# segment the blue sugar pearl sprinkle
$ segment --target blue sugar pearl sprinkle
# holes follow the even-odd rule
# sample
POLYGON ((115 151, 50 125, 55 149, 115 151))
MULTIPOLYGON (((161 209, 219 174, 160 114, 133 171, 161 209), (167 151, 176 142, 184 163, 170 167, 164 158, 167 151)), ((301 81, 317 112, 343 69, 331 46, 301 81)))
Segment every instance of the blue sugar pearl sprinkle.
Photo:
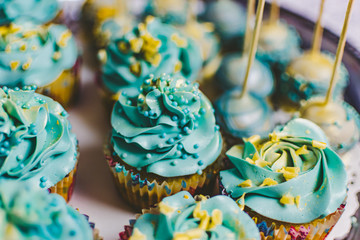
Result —
POLYGON ((143 113, 145 117, 148 117, 149 116, 149 112, 148 111, 144 111, 144 113, 143 113))
POLYGON ((183 149, 183 145, 181 143, 177 145, 177 148, 178 150, 182 150, 183 149))
POLYGON ((178 134, 176 138, 180 140, 181 138, 182 140, 183 135, 182 134, 178 134))
POLYGON ((144 84, 146 85, 150 85, 151 81, 150 79, 146 79, 145 81, 144 79, 144 84))
POLYGON ((150 110, 149 113, 150 116, 152 116, 156 113, 152 110, 150 110))
POLYGON ((205 108, 201 108, 200 110, 200 114, 205 114, 206 112, 205 108))
POLYGON ((188 155, 184 153, 185 154, 182 154, 181 158, 184 159, 185 159, 189 156, 188 155))
POLYGON ((127 96, 127 92, 126 91, 122 91, 121 94, 123 96, 127 96))
POLYGON ((219 125, 215 125, 215 131, 219 131, 220 128, 219 125))
POLYGON ((172 116, 172 120, 175 121, 179 120, 178 119, 178 117, 176 116, 172 116))
POLYGON ((69 232, 69 236, 73 236, 72 237, 76 235, 76 231, 74 230, 70 230, 69 232))
POLYGON ((126 104, 129 105, 131 105, 133 103, 129 100, 127 100, 126 104))
POLYGON ((40 179, 41 182, 46 182, 47 180, 48 179, 44 176, 43 175, 40 179))
POLYGON ((146 153, 146 158, 149 159, 153 156, 149 153, 147 155, 146 153))
POLYGON ((121 155, 121 159, 122 157, 123 159, 127 157, 127 153, 122 153, 121 155))
POLYGON ((174 139, 173 138, 169 138, 167 142, 170 144, 173 144, 174 143, 174 139))
POLYGON ((65 117, 69 114, 65 111, 62 111, 60 114, 61 116, 65 117))
POLYGON ((3 144, 4 147, 7 148, 10 146, 10 145, 9 141, 5 141, 3 144))
POLYGON ((45 188, 46 187, 46 183, 45 182, 41 182, 40 185, 41 188, 45 188))
POLYGON ((118 164, 116 164, 115 169, 116 172, 118 173, 122 171, 122 166, 121 166, 118 164))
POLYGON ((3 154, 6 152, 6 149, 2 147, 1 149, 0 147, 0 153, 3 154))
POLYGON ((199 171, 198 169, 196 173, 199 175, 201 175, 203 173, 201 169, 199 169, 199 171))
POLYGON ((168 97, 171 101, 172 99, 173 101, 174 97, 173 95, 169 95, 168 97))
POLYGON ((138 98, 138 102, 141 103, 145 102, 144 101, 144 99, 142 98, 138 98))
POLYGON ((166 133, 163 133, 158 136, 161 138, 165 138, 166 137, 166 133))
POLYGON ((19 87, 15 87, 14 90, 15 91, 19 91, 20 90, 19 87))
POLYGON ((177 161, 175 160, 171 162, 170 165, 172 166, 176 166, 177 165, 177 161))
POLYGON ((205 163, 201 160, 199 162, 198 160, 198 165, 201 166, 205 163))
POLYGON ((198 153, 194 153, 196 154, 193 154, 193 158, 195 158, 195 159, 199 158, 199 154, 198 153))
POLYGON ((177 156, 181 156, 182 152, 178 150, 178 151, 175 152, 176 157, 177 156))
POLYGON ((198 149, 199 148, 199 144, 194 144, 194 147, 193 145, 194 149, 198 149))
POLYGON ((185 125, 187 121, 185 120, 187 119, 182 119, 180 123, 183 125, 185 125))
POLYGON ((173 103, 172 101, 172 105, 176 107, 177 105, 178 107, 178 103, 174 101, 173 103))

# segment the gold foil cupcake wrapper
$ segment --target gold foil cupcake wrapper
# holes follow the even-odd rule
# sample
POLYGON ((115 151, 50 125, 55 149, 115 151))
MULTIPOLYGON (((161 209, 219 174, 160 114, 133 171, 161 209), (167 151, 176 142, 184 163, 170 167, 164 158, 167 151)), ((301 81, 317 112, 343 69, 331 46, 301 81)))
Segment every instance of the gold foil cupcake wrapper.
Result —
POLYGON ((55 185, 48 189, 50 193, 55 193, 61 196, 65 199, 66 202, 69 202, 73 193, 74 186, 75 182, 75 178, 77 170, 77 162, 73 170, 64 178, 55 185))
POLYGON ((215 178, 219 170, 220 157, 212 164, 203 170, 202 174, 194 174, 186 176, 172 177, 163 179, 159 176, 160 181, 156 179, 148 181, 147 178, 140 175, 147 175, 147 173, 138 172, 134 169, 125 166, 114 160, 110 153, 110 151, 107 146, 105 149, 105 156, 116 184, 121 195, 130 205, 137 209, 147 209, 159 202, 165 197, 170 196, 181 191, 188 191, 193 195, 205 189, 210 183, 215 181, 215 178))
POLYGON ((80 65, 80 60, 78 59, 74 66, 70 69, 65 70, 51 83, 45 86, 37 88, 36 92, 50 97, 61 104, 64 108, 68 108, 76 99, 78 95, 80 83, 79 69, 80 65))
POLYGON ((330 233, 334 226, 338 221, 345 209, 345 204, 342 204, 336 211, 322 219, 317 219, 309 223, 305 224, 295 224, 278 222, 261 216, 251 211, 249 214, 255 222, 259 229, 262 240, 323 240, 330 233))

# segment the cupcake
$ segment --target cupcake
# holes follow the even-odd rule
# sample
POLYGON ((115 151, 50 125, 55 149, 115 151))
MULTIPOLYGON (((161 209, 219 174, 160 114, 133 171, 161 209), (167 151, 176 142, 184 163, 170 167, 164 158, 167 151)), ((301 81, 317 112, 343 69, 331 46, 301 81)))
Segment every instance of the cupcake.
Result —
POLYGON ((35 93, 31 87, 27 87, 25 91, 17 88, 9 91, 5 86, 0 92, 1 115, 2 120, 1 127, 0 156, 0 180, 3 179, 14 182, 26 182, 35 187, 43 189, 49 189, 50 192, 57 193, 65 198, 65 200, 69 200, 73 190, 74 179, 77 167, 77 159, 78 155, 77 146, 77 141, 75 135, 70 132, 70 124, 67 118, 67 114, 60 104, 45 96, 35 93))
POLYGON ((34 85, 38 86, 37 91, 38 92, 51 97, 66 107, 73 101, 76 96, 78 85, 78 71, 79 66, 76 43, 71 33, 65 26, 60 25, 38 26, 27 22, 19 25, 12 23, 6 26, 1 26, 0 49, 0 60, 2 63, 0 69, 0 77, 1 75, 0 85, 13 88, 34 85))
POLYGON ((172 196, 164 198, 155 208, 148 210, 143 210, 144 214, 140 216, 133 222, 132 226, 125 226, 126 231, 120 233, 120 240, 135 239, 162 239, 166 240, 175 239, 247 239, 260 240, 260 234, 255 224, 248 215, 241 211, 235 202, 231 198, 224 196, 216 196, 209 199, 201 195, 194 198, 187 192, 183 191, 172 196))
POLYGON ((0 2, 0 25, 8 24, 16 20, 21 19, 24 21, 30 21, 36 24, 45 24, 51 22, 58 14, 60 10, 59 4, 57 0, 5 0, 0 2))
POLYGON ((219 0, 206 3, 204 13, 200 17, 200 19, 210 22, 214 23, 216 33, 218 34, 221 40, 221 44, 224 49, 233 51, 236 49, 242 49, 246 26, 246 10, 239 4, 235 1, 231 0, 219 0))
POLYGON ((328 138, 331 148, 340 153, 345 153, 355 146, 360 141, 360 117, 358 112, 349 104, 341 100, 331 101, 325 105, 323 103, 323 98, 313 98, 306 102, 302 102, 299 112, 300 117, 307 119, 315 123, 324 131, 328 138))
POLYGON ((148 78, 150 74, 159 75, 163 73, 181 76, 190 81, 194 81, 197 77, 201 68, 202 64, 201 56, 197 45, 191 40, 185 37, 175 29, 169 25, 162 23, 159 19, 149 16, 144 22, 139 24, 120 38, 114 39, 108 46, 105 51, 100 51, 100 56, 103 62, 101 77, 102 86, 105 98, 110 106, 118 97, 119 92, 122 90, 133 93, 138 93, 138 89, 144 80, 148 78))
POLYGON ((137 208, 147 208, 159 202, 162 198, 176 193, 183 190, 194 192, 203 189, 213 181, 220 167, 219 161, 223 146, 222 139, 219 128, 215 123, 215 118, 211 104, 207 98, 200 92, 196 83, 190 83, 181 78, 172 78, 166 75, 156 78, 152 77, 144 81, 139 94, 131 96, 123 92, 115 104, 111 118, 112 131, 109 143, 105 148, 105 155, 121 194, 130 204, 137 208))
MULTIPOLYGON (((279 92, 282 99, 281 104, 289 108, 296 108, 300 106, 300 101, 309 99, 312 97, 321 96, 325 96, 329 86, 334 62, 334 56, 329 53, 307 52, 290 62, 285 71, 281 76, 279 88, 279 92)), ((344 90, 348 83, 349 79, 348 72, 343 64, 339 69, 333 95, 334 99, 342 97, 344 90)))
POLYGON ((254 136, 245 140, 244 144, 233 146, 226 154, 234 167, 220 172, 222 193, 230 196, 238 201, 253 218, 264 236, 273 239, 295 239, 302 235, 303 239, 324 239, 338 220, 344 210, 344 205, 347 194, 347 178, 344 165, 340 157, 321 140, 326 140, 325 135, 318 126, 311 122, 303 119, 295 119, 288 123, 285 127, 278 129, 269 135, 269 138, 262 138, 254 136))
POLYGON ((92 230, 88 222, 84 216, 71 207, 67 205, 65 201, 57 194, 50 194, 43 190, 33 189, 29 185, 18 182, 9 182, 2 179, 0 183, 0 238, 9 240, 13 239, 20 240, 36 239, 41 240, 71 239, 82 240, 88 240, 92 239, 97 240, 100 238, 93 238, 92 230))

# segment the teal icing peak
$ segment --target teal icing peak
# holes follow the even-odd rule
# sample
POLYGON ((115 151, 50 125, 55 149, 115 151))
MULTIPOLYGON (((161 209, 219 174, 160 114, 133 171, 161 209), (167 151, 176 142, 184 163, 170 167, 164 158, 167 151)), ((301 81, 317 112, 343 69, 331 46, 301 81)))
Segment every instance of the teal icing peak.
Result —
POLYGON ((77 151, 77 141, 75 135, 70 132, 70 125, 65 111, 58 103, 47 97, 35 93, 31 87, 27 87, 28 90, 7 90, 7 88, 0 89, 0 135, 1 139, 0 146, 0 179, 7 179, 10 181, 23 182, 21 181, 29 182, 39 188, 48 188, 53 186, 62 179, 75 167, 77 151))
POLYGON ((64 71, 72 68, 77 58, 77 49, 75 41, 70 31, 64 26, 60 25, 38 26, 28 22, 17 25, 14 23, 0 28, 0 81, 0 86, 16 87, 21 87, 34 84, 41 87, 49 84, 56 80, 60 74, 64 71))
POLYGON ((131 96, 123 92, 115 105, 112 113, 111 122, 113 130, 111 140, 115 152, 126 163, 133 167, 142 169, 155 174, 166 177, 184 176, 196 173, 201 174, 202 170, 214 162, 220 154, 222 147, 222 138, 215 120, 213 109, 210 102, 198 89, 198 84, 186 81, 182 78, 173 78, 164 74, 157 78, 152 77, 144 81, 139 95, 131 96))
POLYGON ((163 23, 158 19, 149 16, 144 22, 137 25, 130 31, 120 37, 113 40, 106 48, 106 61, 102 67, 102 80, 105 87, 111 92, 115 93, 125 89, 135 91, 150 74, 157 76, 163 73, 181 76, 191 81, 195 80, 202 66, 202 60, 199 48, 192 40, 185 37, 181 33, 171 26, 163 23))
POLYGON ((7 24, 15 20, 31 21, 37 24, 43 24, 48 22, 55 18, 60 9, 59 4, 57 0, 3 0, 0 4, 0 25, 7 24))
POLYGON ((32 189, 29 185, 21 183, 9 182, 4 180, 0 180, 0 239, 6 239, 28 240, 32 239, 45 240, 66 239, 87 240, 92 239, 92 231, 89 224, 84 216, 66 204, 63 198, 56 194, 50 194, 45 190, 32 189))
POLYGON ((204 198, 195 199, 187 192, 183 191, 169 197, 164 198, 155 211, 142 215, 135 221, 133 233, 142 234, 146 236, 148 240, 157 239, 170 240, 177 236, 188 236, 186 235, 197 236, 194 238, 203 240, 210 239, 223 239, 260 240, 260 234, 255 224, 249 216, 240 210, 236 203, 231 198, 224 196, 216 196, 209 199, 204 198), (205 216, 210 217, 208 224, 206 224, 205 216))
POLYGON ((324 143, 304 136, 301 131, 289 129, 291 125, 301 129, 301 122, 306 123, 302 126, 305 132, 310 132, 315 139, 321 139, 324 135, 316 125, 308 124, 306 119, 297 122, 296 124, 289 124, 280 132, 271 134, 269 138, 257 140, 254 138, 246 140, 244 144, 233 146, 226 154, 233 164, 234 168, 220 172, 221 181, 226 191, 234 198, 240 198, 245 192, 245 205, 254 211, 266 217, 280 221, 294 223, 308 223, 318 218, 322 218, 335 211, 342 204, 346 197, 346 188, 347 178, 344 165, 338 155, 324 143), (314 136, 318 132, 322 133, 318 136, 314 136), (288 197, 289 201, 282 197, 288 197))

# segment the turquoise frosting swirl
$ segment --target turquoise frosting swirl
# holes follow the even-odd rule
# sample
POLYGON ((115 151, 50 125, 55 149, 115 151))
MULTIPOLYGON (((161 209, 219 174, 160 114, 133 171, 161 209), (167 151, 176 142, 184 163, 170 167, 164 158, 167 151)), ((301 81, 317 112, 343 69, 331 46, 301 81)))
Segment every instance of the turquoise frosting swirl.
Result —
POLYGON ((190 237, 185 239, 199 239, 204 240, 209 239, 213 240, 218 239, 223 239, 260 240, 260 234, 255 224, 249 216, 240 210, 236 203, 232 199, 225 196, 218 196, 208 199, 204 197, 195 200, 189 193, 183 191, 169 197, 164 198, 155 211, 143 215, 138 218, 134 224, 133 235, 138 236, 145 235, 147 240, 158 239, 181 239, 181 237, 190 237))
POLYGON ((84 216, 71 207, 67 205, 63 198, 56 194, 50 194, 45 190, 32 189, 29 185, 1 180, 0 181, 0 239, 7 239, 28 240, 32 239, 43 240, 67 239, 86 240, 92 239, 92 231, 89 224, 84 216))
POLYGON ((285 126, 283 130, 278 133, 271 133, 269 139, 257 139, 253 137, 245 141, 243 145, 234 146, 226 153, 235 168, 219 172, 221 181, 226 191, 234 198, 241 198, 245 193, 244 204, 254 211, 266 217, 280 221, 294 223, 308 223, 318 218, 322 218, 336 211, 345 199, 347 178, 344 165, 338 155, 324 143, 310 138, 314 136, 318 139, 324 139, 324 133, 313 123, 302 119, 289 126, 285 126), (292 127, 297 127, 304 130, 292 130, 292 127), (308 138, 303 136, 309 134, 308 138))
POLYGON ((37 24, 43 24, 48 22, 55 18, 60 9, 59 4, 57 0, 3 0, 0 4, 0 25, 7 24, 15 20, 21 19, 23 21, 31 21, 37 24))
POLYGON ((123 92, 114 107, 111 118, 111 122, 113 130, 111 140, 115 152, 124 162, 133 167, 165 177, 172 177, 188 175, 196 173, 201 174, 203 170, 217 159, 222 149, 222 138, 215 120, 213 109, 210 102, 198 89, 198 85, 186 81, 182 78, 172 78, 166 74, 158 78, 146 79, 141 87, 141 93, 135 96, 129 96, 123 92))
POLYGON ((76 43, 70 31, 64 26, 60 25, 38 26, 28 22, 17 25, 12 23, 11 25, 0 27, 0 85, 4 86, 13 87, 17 86, 21 87, 29 85, 45 86, 56 80, 59 75, 65 70, 72 68, 77 58, 77 50, 76 43))
POLYGON ((77 151, 77 141, 75 135, 70 132, 70 124, 67 118, 67 113, 58 103, 47 97, 34 93, 34 90, 8 90, 4 87, 5 91, 0 88, 0 179, 7 179, 11 181, 21 182, 26 181, 40 188, 48 188, 53 186, 65 177, 75 167, 77 151))
POLYGON ((192 40, 187 38, 171 26, 163 23, 158 19, 150 16, 143 22, 136 26, 129 32, 120 37, 113 40, 106 49, 106 57, 104 65, 102 67, 102 78, 104 86, 114 94, 124 89, 135 92, 142 83, 150 74, 159 75, 163 73, 181 76, 191 81, 195 80, 202 66, 202 60, 199 48, 192 40))

